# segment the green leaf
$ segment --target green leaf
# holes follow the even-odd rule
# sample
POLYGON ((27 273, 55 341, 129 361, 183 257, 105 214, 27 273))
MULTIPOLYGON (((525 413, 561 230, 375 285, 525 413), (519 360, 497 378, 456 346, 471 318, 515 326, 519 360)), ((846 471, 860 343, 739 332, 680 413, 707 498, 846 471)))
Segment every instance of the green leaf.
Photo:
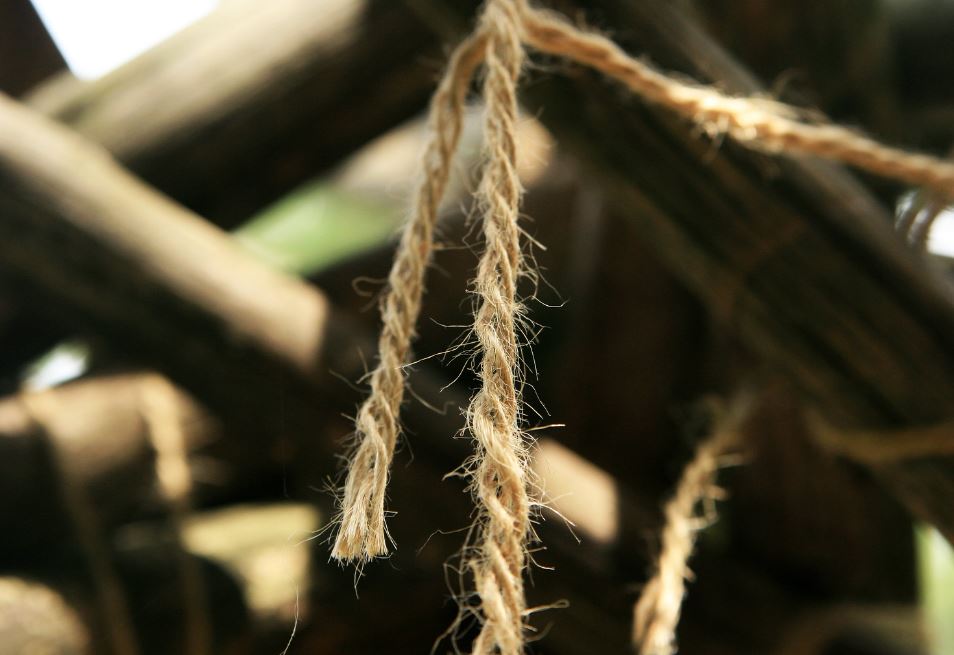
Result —
POLYGON ((306 186, 290 194, 249 221, 234 233, 238 242, 249 251, 276 267, 289 272, 306 275, 313 273, 352 255, 375 246, 387 240, 395 231, 400 213, 395 208, 336 189, 325 183, 317 182, 306 186))

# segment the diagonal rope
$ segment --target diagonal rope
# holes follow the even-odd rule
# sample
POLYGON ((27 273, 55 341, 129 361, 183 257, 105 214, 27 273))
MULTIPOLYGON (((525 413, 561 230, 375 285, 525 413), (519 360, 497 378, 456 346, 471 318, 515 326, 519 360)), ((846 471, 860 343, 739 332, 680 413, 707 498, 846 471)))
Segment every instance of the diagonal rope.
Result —
POLYGON ((798 119, 799 112, 796 108, 763 98, 726 96, 712 87, 683 83, 630 56, 614 42, 601 35, 576 28, 554 13, 530 8, 526 0, 514 0, 519 4, 526 43, 545 53, 560 56, 590 67, 622 83, 635 94, 652 103, 660 105, 697 123, 711 134, 726 134, 743 144, 756 149, 791 155, 807 154, 848 164, 878 175, 914 185, 931 187, 949 196, 954 195, 954 164, 942 159, 886 146, 856 132, 837 125, 807 123, 798 119))

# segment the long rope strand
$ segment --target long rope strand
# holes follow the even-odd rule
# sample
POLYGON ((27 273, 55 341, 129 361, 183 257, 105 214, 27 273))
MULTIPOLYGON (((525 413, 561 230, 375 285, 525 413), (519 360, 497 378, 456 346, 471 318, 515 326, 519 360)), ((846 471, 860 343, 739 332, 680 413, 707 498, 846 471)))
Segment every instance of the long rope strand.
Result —
POLYGON ((488 35, 483 92, 485 107, 485 167, 477 195, 482 209, 485 246, 474 284, 479 304, 473 325, 482 358, 478 370, 481 386, 467 410, 467 425, 475 440, 476 451, 471 467, 471 488, 479 507, 475 551, 467 564, 472 573, 480 600, 481 629, 473 644, 474 655, 499 653, 515 655, 524 651, 524 620, 526 609, 522 576, 526 561, 526 541, 530 528, 530 499, 528 491, 527 449, 520 426, 520 398, 517 381, 519 362, 517 324, 522 309, 517 296, 517 284, 524 272, 518 221, 522 191, 516 169, 517 84, 524 58, 516 8, 510 0, 491 0, 480 23, 488 35))

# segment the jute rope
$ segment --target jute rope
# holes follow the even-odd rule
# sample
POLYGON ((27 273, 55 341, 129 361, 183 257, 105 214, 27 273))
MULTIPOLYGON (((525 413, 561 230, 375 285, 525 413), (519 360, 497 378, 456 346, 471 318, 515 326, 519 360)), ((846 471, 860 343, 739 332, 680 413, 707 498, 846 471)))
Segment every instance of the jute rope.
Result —
POLYGON ((170 527, 174 535, 185 624, 183 652, 187 655, 209 655, 212 651, 212 629, 210 623, 207 591, 198 559, 189 554, 183 540, 185 523, 192 511, 190 496, 192 484, 182 423, 178 411, 178 403, 176 389, 164 377, 153 375, 144 380, 141 386, 141 398, 142 416, 156 455, 156 472, 160 490, 169 506, 170 527))
POLYGON ((528 449, 520 426, 521 414, 518 321, 523 310, 517 295, 517 283, 525 273, 520 241, 519 210, 522 191, 516 168, 517 83, 524 60, 517 9, 510 0, 491 0, 482 16, 481 29, 488 34, 483 91, 485 105, 484 144, 486 162, 477 195, 482 210, 485 249, 479 263, 473 287, 479 302, 473 326, 482 357, 478 371, 481 387, 472 400, 467 412, 467 425, 475 440, 476 451, 470 466, 471 488, 479 509, 474 555, 465 563, 472 573, 481 604, 480 611, 481 629, 471 648, 475 655, 523 653, 526 604, 522 577, 526 558, 526 540, 530 530, 530 507, 528 449))
MULTIPOLYGON (((619 81, 640 97, 694 121, 711 135, 725 134, 754 149, 786 154, 807 154, 842 162, 878 174, 954 196, 954 163, 889 147, 850 130, 831 124, 809 123, 797 109, 763 98, 728 97, 711 87, 682 83, 627 55, 619 46, 601 35, 580 30, 553 13, 531 8, 526 0, 488 0, 476 31, 456 49, 430 106, 430 140, 422 161, 423 172, 411 216, 400 241, 381 306, 383 327, 379 341, 379 362, 370 379, 371 392, 356 417, 356 443, 343 491, 333 558, 362 562, 389 552, 384 503, 389 468, 399 433, 399 411, 404 395, 404 374, 423 293, 425 271, 433 249, 433 231, 459 137, 463 107, 474 70, 483 62, 487 71, 483 88, 486 116, 487 163, 478 194, 484 213, 485 246, 474 287, 480 302, 474 328, 480 348, 480 389, 466 412, 478 449, 468 468, 473 477, 472 490, 480 507, 475 555, 467 560, 481 600, 482 629, 474 645, 475 653, 522 653, 525 613, 522 572, 526 562, 525 543, 530 530, 531 484, 526 464, 527 446, 520 427, 521 407, 517 329, 522 307, 516 295, 516 282, 524 272, 517 223, 520 189, 515 172, 516 87, 525 45, 589 66, 619 81)), ((646 607, 655 609, 649 614, 640 613, 638 633, 652 634, 651 643, 663 644, 666 632, 654 625, 673 625, 679 610, 662 610, 681 586, 685 573, 684 564, 678 576, 666 572, 646 607)), ((672 571, 692 541, 682 536, 660 571, 672 571)), ((688 471, 698 480, 711 475, 713 450, 702 451, 711 460, 688 471)), ((686 497, 677 496, 678 508, 685 509, 686 497)))
POLYGON ((751 400, 745 396, 739 396, 717 417, 712 434, 700 444, 693 458, 684 470, 673 497, 664 507, 665 523, 661 537, 661 548, 656 571, 643 590, 634 608, 633 639, 640 655, 672 655, 675 651, 675 633, 685 592, 685 584, 692 576, 688 564, 699 530, 714 521, 714 512, 711 508, 712 501, 723 498, 723 491, 715 485, 715 476, 725 455, 740 443, 739 433, 743 422, 750 412, 751 400), (700 502, 709 504, 709 509, 701 519, 696 514, 696 508, 700 502))
MULTIPOLYGON (((406 362, 423 292, 423 278, 433 245, 433 229, 459 135, 464 100, 473 71, 483 60, 487 41, 482 27, 458 47, 432 100, 430 113, 431 139, 423 159, 423 173, 412 214, 399 245, 382 306, 383 327, 379 343, 380 362, 371 377, 371 393, 357 416, 357 442, 343 496, 339 530, 333 553, 336 558, 349 560, 370 558, 388 552, 384 518, 384 494, 390 462, 399 430, 398 415, 404 391, 404 378, 401 371, 406 362)), ((512 0, 521 41, 539 50, 587 65, 619 81, 641 97, 691 119, 712 134, 724 133, 753 148, 786 154, 808 154, 849 164, 876 174, 936 190, 947 196, 954 194, 954 164, 941 159, 885 146, 850 130, 832 124, 812 124, 801 121, 799 110, 767 99, 725 96, 714 88, 680 82, 631 57, 605 36, 575 28, 558 15, 530 7, 526 0, 512 0)))
POLYGON ((592 68, 621 82, 635 94, 650 102, 661 105, 699 124, 710 134, 725 134, 746 145, 765 151, 788 154, 807 154, 852 165, 878 175, 899 180, 912 185, 931 187, 949 196, 954 195, 954 164, 942 159, 886 146, 853 131, 831 124, 809 124, 798 118, 802 114, 795 108, 763 98, 729 97, 710 87, 683 83, 630 56, 612 41, 601 35, 580 30, 553 13, 532 9, 525 0, 517 0, 522 10, 522 22, 527 43, 540 51, 560 56, 592 68))
POLYGON ((388 537, 385 522, 385 499, 388 476, 399 432, 399 412, 405 389, 404 367, 407 362, 424 291, 424 276, 434 245, 434 229, 460 137, 467 92, 475 69, 482 59, 485 36, 478 31, 456 47, 443 78, 431 101, 429 125, 430 136, 422 160, 422 168, 410 219, 404 229, 389 276, 387 289, 380 306, 383 327, 378 341, 379 361, 370 378, 371 393, 358 411, 356 423, 356 447, 350 458, 349 468, 341 499, 337 534, 332 553, 335 559, 361 562, 388 553, 388 537))

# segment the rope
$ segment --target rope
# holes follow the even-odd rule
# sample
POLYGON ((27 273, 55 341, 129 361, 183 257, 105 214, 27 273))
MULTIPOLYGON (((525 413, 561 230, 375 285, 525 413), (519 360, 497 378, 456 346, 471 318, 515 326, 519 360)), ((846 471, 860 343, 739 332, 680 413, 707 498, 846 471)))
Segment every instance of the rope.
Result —
MULTIPOLYGON (((474 554, 467 559, 480 599, 481 631, 474 643, 474 653, 522 653, 526 607, 522 580, 530 522, 532 481, 527 470, 528 445, 520 427, 521 406, 517 328, 523 309, 515 293, 518 280, 525 274, 517 221, 521 191, 515 170, 516 91, 525 45, 586 65, 620 82, 641 98, 696 122, 710 135, 724 134, 753 149, 784 154, 807 154, 841 162, 880 175, 954 196, 954 163, 890 147, 837 125, 807 122, 797 109, 765 98, 727 96, 711 87, 681 82, 630 56, 608 38, 572 26, 556 14, 531 8, 527 0, 488 0, 475 32, 456 49, 430 104, 430 138, 422 160, 422 173, 412 211, 398 247, 381 306, 383 328, 379 340, 379 362, 370 377, 371 393, 358 411, 354 449, 341 496, 333 558, 362 563, 389 552, 384 502, 389 470, 399 432, 399 413, 404 394, 406 365, 423 295, 425 271, 434 248, 433 233, 460 133, 464 102, 475 69, 483 62, 487 71, 483 87, 487 161, 478 193, 482 210, 485 244, 474 285, 479 302, 473 326, 480 350, 480 387, 467 412, 467 422, 476 442, 476 454, 466 468, 472 478, 471 489, 479 508, 474 554)), ((687 491, 679 491, 671 506, 660 569, 636 610, 636 633, 649 652, 669 652, 694 536, 687 526, 695 500, 710 487, 720 441, 714 441, 700 449, 699 460, 687 470, 687 491)))
POLYGON ((389 540, 385 523, 385 495, 389 471, 399 432, 399 412, 405 389, 404 367, 407 362, 424 291, 424 275, 434 247, 434 229, 460 137, 466 96, 475 69, 482 59, 485 37, 479 31, 460 44, 451 57, 448 67, 430 104, 429 139, 422 160, 422 169, 410 218, 405 226, 388 279, 388 287, 380 306, 383 326, 378 341, 379 361, 370 378, 371 393, 358 411, 356 423, 356 446, 350 458, 348 474, 341 494, 337 533, 331 556, 339 560, 361 562, 387 554, 389 540))
POLYGON ((543 52, 563 57, 592 68, 622 83, 635 94, 652 103, 660 105, 699 124, 711 135, 726 134, 743 144, 756 149, 783 154, 807 154, 848 164, 878 175, 914 185, 933 188, 949 196, 954 195, 954 164, 942 159, 886 146, 848 129, 830 124, 809 124, 798 119, 799 111, 795 108, 763 98, 727 96, 711 87, 683 83, 630 56, 616 44, 602 35, 580 30, 553 13, 532 9, 525 0, 516 0, 520 8, 526 43, 543 52))
POLYGON ((530 530, 530 495, 528 491, 528 451, 520 426, 521 402, 517 381, 519 369, 518 321, 523 309, 517 297, 517 283, 525 273, 520 241, 519 208, 522 191, 516 169, 517 82, 525 58, 519 32, 519 16, 511 0, 491 0, 481 18, 481 30, 488 35, 483 92, 485 107, 485 165, 477 196, 482 210, 485 249, 479 263, 474 288, 479 304, 475 314, 474 329, 482 359, 478 371, 481 386, 467 409, 467 425, 475 440, 476 452, 468 468, 472 491, 479 508, 474 556, 466 563, 473 575, 480 602, 481 629, 472 646, 474 655, 509 654, 523 653, 526 605, 522 576, 526 561, 526 540, 530 530))
POLYGON ((739 431, 742 423, 749 414, 751 402, 747 396, 739 396, 721 417, 717 417, 715 428, 710 436, 700 444, 693 458, 684 470, 673 497, 664 508, 665 522, 661 538, 661 549, 656 572, 646 585, 634 608, 633 639, 640 655, 672 655, 675 651, 675 634, 685 593, 685 582, 691 578, 688 562, 694 548, 697 533, 716 519, 712 501, 725 497, 723 491, 715 485, 715 477, 722 459, 740 440, 739 431), (702 519, 696 516, 696 507, 701 501, 710 504, 702 519))

